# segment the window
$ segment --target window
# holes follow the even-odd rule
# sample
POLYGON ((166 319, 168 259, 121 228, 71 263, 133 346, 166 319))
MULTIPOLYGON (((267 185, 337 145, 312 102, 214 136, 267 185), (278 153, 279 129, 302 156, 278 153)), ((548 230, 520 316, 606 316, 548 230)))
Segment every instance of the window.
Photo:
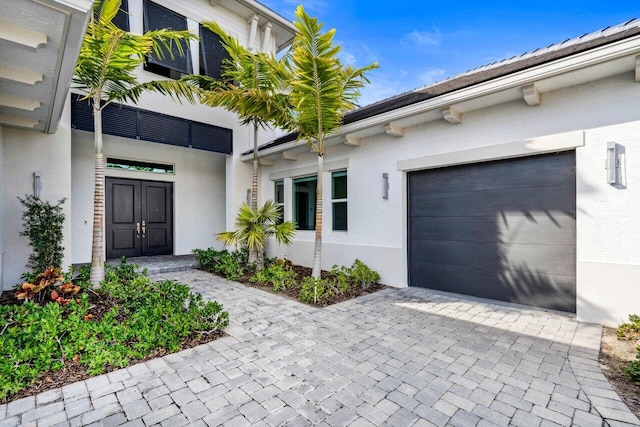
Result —
POLYGON ((281 216, 278 223, 282 223, 284 220, 284 182, 282 180, 274 182, 274 200, 278 210, 281 216))
POLYGON ((107 157, 106 167, 110 169, 116 169, 133 171, 154 172, 152 173, 170 174, 174 173, 174 165, 156 163, 125 159, 107 157))
POLYGON ((293 185, 294 207, 293 211, 294 219, 297 225, 297 229, 302 230, 315 230, 316 198, 317 176, 309 176, 311 177, 298 178, 293 180, 293 185))
POLYGON ((337 171, 332 173, 332 207, 333 231, 347 231, 347 170, 343 171, 337 171))
POLYGON ((112 22, 117 27, 124 31, 130 31, 129 19, 128 8, 128 0, 122 0, 120 7, 117 13, 112 22))
POLYGON ((222 76, 222 65, 224 60, 231 58, 222 45, 220 37, 216 34, 204 26, 200 25, 200 69, 198 73, 220 80, 222 76))
MULTIPOLYGON (((180 55, 179 51, 175 43, 172 45, 171 52, 165 52, 161 58, 153 54, 150 54, 144 67, 145 70, 170 78, 177 79, 183 75, 192 73, 191 59, 188 42, 182 45, 184 55, 180 55)), ((186 17, 185 17, 152 2, 148 0, 144 0, 144 32, 166 28, 176 31, 188 29, 186 17)))

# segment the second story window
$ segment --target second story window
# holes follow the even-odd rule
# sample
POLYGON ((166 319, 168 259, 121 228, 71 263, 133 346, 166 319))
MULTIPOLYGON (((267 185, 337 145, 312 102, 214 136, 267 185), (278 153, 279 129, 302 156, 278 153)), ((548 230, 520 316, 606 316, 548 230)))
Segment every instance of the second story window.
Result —
MULTIPOLYGON (((170 52, 164 52, 162 59, 152 54, 150 54, 144 67, 148 71, 167 77, 177 79, 183 75, 192 73, 192 68, 190 52, 188 44, 183 42, 182 48, 184 54, 180 55, 179 51, 175 43, 171 46, 172 57, 170 52)), ((187 19, 183 16, 148 0, 144 0, 144 32, 166 28, 175 31, 188 30, 187 23, 187 19)))
POLYGON ((222 65, 224 60, 229 58, 229 55, 222 45, 220 37, 216 34, 204 26, 200 25, 200 69, 198 73, 220 80, 222 76, 222 65))
POLYGON ((120 8, 117 13, 112 22, 117 27, 124 31, 130 32, 130 28, 128 10, 128 0, 122 0, 120 8))

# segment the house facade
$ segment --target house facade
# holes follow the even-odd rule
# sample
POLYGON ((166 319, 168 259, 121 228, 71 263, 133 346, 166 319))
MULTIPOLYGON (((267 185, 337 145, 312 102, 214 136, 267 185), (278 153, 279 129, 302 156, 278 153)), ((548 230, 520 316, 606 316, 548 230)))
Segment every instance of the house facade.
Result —
MULTIPOLYGON (((103 112, 104 149, 106 164, 105 250, 107 258, 146 256, 165 254, 190 254, 193 248, 222 247, 213 234, 232 227, 237 209, 246 198, 251 184, 251 165, 240 160, 241 153, 253 145, 253 130, 239 125, 238 117, 222 109, 176 102, 157 94, 144 94, 137 105, 109 105, 103 112)), ((2 194, 0 207, 1 253, 0 277, 3 289, 10 289, 20 281, 30 249, 25 238, 21 236, 23 207, 17 198, 34 192, 34 178, 41 198, 52 202, 65 198, 64 209, 66 219, 64 229, 65 265, 90 262, 91 253, 94 177, 93 117, 89 104, 70 88, 71 77, 93 2, 77 0, 50 28, 41 24, 73 2, 55 0, 38 2, 49 6, 29 9, 22 0, 12 0, 0 13, 0 25, 22 29, 23 45, 6 39, 0 54, 0 99, 2 194), (56 117, 39 116, 52 108, 46 102, 55 103, 56 117), (39 34, 47 43, 31 46, 28 42, 39 34), (47 64, 60 62, 60 58, 66 60, 59 69, 48 69, 47 64), (19 78, 30 73, 41 77, 34 82, 19 78), (30 99, 41 103, 31 110, 30 99), (79 25, 65 27, 65 20, 79 25), (12 69, 5 72, 6 64, 12 64, 12 69), (60 28, 69 28, 63 35, 60 28)), ((294 35, 294 25, 254 0, 242 0, 223 2, 203 0, 123 0, 121 13, 113 21, 121 28, 137 33, 157 28, 187 29, 200 36, 200 41, 191 42, 187 55, 163 59, 151 58, 148 65, 138 71, 140 81, 176 77, 195 72, 219 78, 223 51, 216 36, 199 24, 204 21, 214 21, 243 44, 255 50, 275 53, 288 46, 294 35)), ((273 140, 274 133, 263 131, 259 137, 262 142, 273 140)))
MULTIPOLYGON (((640 286, 640 222, 637 217, 640 200, 640 157, 637 153, 640 130, 640 21, 636 20, 506 60, 352 111, 345 116, 344 124, 327 142, 323 176, 317 177, 315 154, 292 134, 276 139, 274 131, 260 133, 260 203, 272 198, 281 205, 286 219, 297 221, 299 230, 292 246, 269 245, 269 256, 284 256, 302 265, 312 265, 316 182, 321 179, 324 185, 323 268, 350 264, 358 258, 380 272, 383 283, 396 287, 416 286, 575 313, 578 320, 613 325, 640 311, 636 295, 640 286)), ((145 94, 138 105, 112 106, 104 114, 106 170, 106 254, 108 258, 190 253, 193 248, 216 246, 215 233, 232 228, 238 206, 246 200, 251 181, 252 133, 232 113, 199 105, 177 104, 157 94, 145 94)), ((12 40, 1 40, 0 65, 0 279, 4 290, 18 283, 30 251, 26 239, 20 236, 22 207, 17 198, 39 191, 41 198, 53 201, 65 198, 65 265, 90 261, 93 196, 93 124, 88 104, 68 89, 81 38, 91 9, 90 0, 40 1, 61 13, 65 34, 41 23, 53 19, 51 10, 27 10, 35 19, 24 20, 24 1, 11 0, 0 16, 1 26, 22 28, 12 40)), ((198 23, 211 19, 252 49, 276 52, 287 47, 294 35, 293 25, 253 0, 216 1, 128 0, 117 22, 138 34, 165 21, 200 35, 201 41, 191 43, 188 57, 166 62, 155 60, 139 72, 140 79, 170 78, 193 72, 216 76, 222 56, 213 39, 198 23)))

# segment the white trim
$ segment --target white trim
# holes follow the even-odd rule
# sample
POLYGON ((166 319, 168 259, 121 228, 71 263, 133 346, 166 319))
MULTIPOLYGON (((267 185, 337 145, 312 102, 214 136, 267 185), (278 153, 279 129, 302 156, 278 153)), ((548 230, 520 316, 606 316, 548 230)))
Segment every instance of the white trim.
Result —
POLYGON ((546 136, 524 140, 475 148, 407 159, 398 160, 396 168, 400 171, 409 171, 480 162, 503 159, 553 152, 570 150, 580 146, 584 146, 584 131, 574 131, 565 133, 546 136))
MULTIPOLYGON (((302 167, 269 174, 269 180, 274 181, 289 178, 294 178, 309 175, 317 174, 318 169, 316 165, 311 166, 302 167)), ((347 169, 349 166, 349 158, 323 163, 323 171, 328 172, 343 169, 347 169)))

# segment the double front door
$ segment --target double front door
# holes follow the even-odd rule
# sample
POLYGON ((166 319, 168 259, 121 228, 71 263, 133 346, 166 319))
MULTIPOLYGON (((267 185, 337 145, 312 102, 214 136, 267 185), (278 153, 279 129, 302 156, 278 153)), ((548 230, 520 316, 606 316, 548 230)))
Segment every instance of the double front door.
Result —
POLYGON ((164 255, 173 253, 173 183, 116 178, 106 178, 106 230, 107 258, 134 257, 141 256, 164 255))

